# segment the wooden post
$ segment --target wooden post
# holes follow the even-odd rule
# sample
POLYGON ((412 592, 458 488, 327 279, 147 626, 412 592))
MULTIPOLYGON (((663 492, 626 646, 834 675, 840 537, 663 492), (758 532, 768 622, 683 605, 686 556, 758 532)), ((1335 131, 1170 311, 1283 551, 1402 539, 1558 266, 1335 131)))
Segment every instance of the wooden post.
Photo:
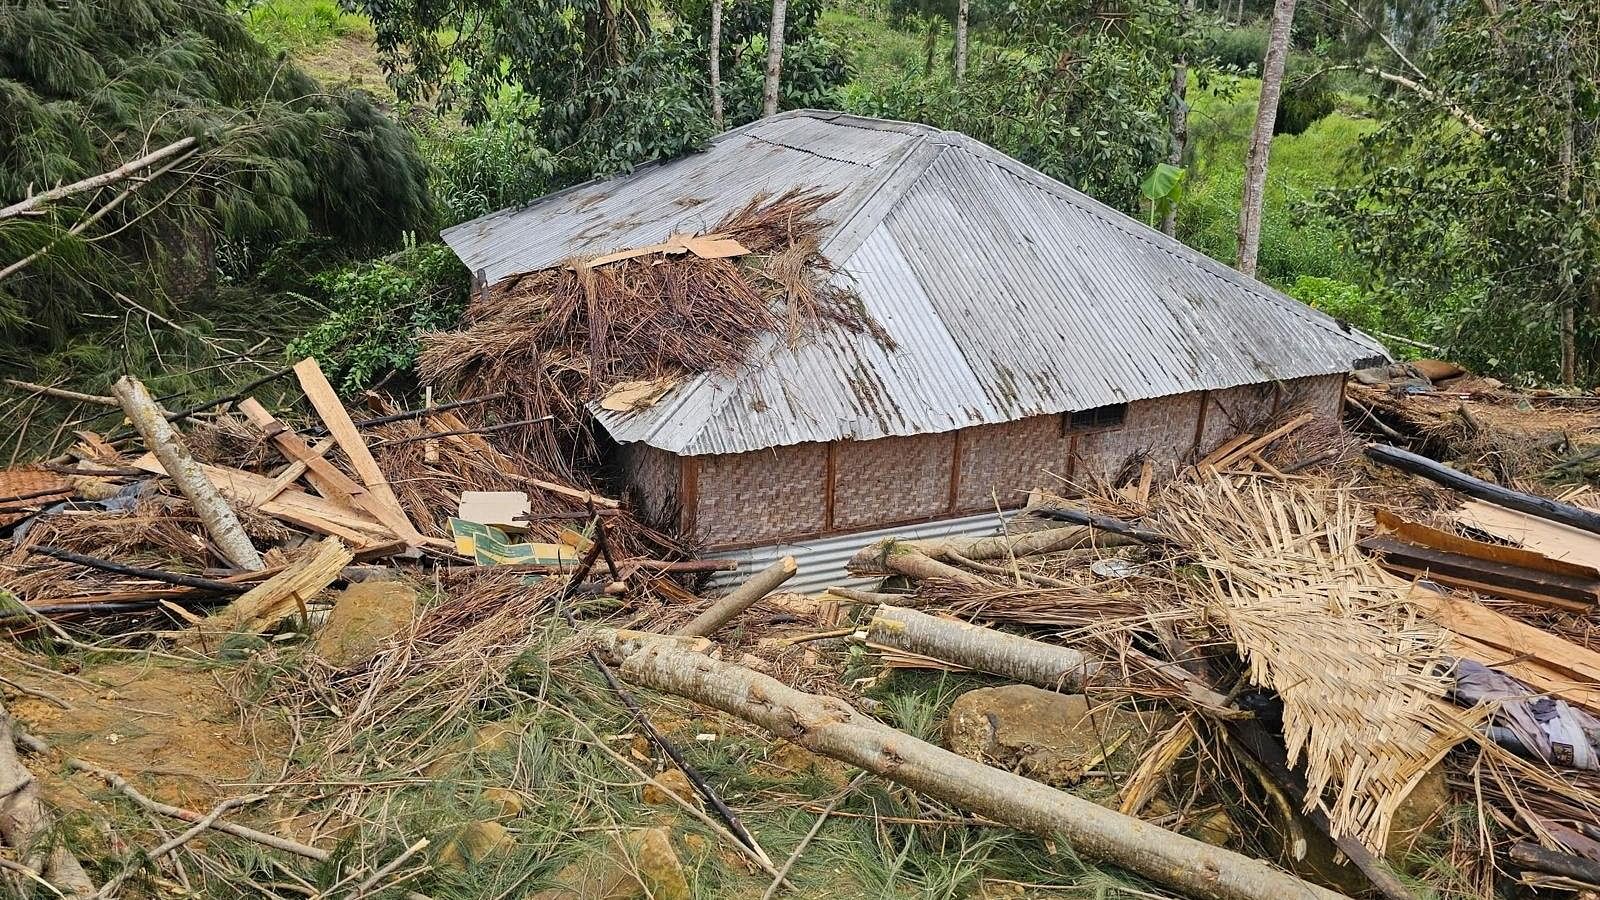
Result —
POLYGON ((1218 900, 1333 900, 1345 896, 1305 882, 1264 862, 1177 834, 1015 774, 992 768, 902 733, 859 712, 841 700, 800 692, 768 676, 654 639, 627 640, 611 632, 598 636, 603 650, 619 661, 622 678, 651 688, 687 698, 752 723, 813 752, 854 765, 991 820, 1046 837, 1064 840, 1081 856, 1103 860, 1190 896, 1218 900))
POLYGON ((253 571, 264 568, 263 560, 244 531, 235 512, 201 469, 178 434, 154 402, 141 382, 131 376, 123 376, 113 387, 113 391, 134 427, 191 505, 220 552, 234 567, 253 571))
POLYGON ((1365 450, 1367 456, 1375 461, 1430 480, 1472 497, 1592 533, 1600 534, 1600 514, 1569 504, 1540 497, 1489 483, 1417 454, 1387 445, 1369 444, 1365 450))

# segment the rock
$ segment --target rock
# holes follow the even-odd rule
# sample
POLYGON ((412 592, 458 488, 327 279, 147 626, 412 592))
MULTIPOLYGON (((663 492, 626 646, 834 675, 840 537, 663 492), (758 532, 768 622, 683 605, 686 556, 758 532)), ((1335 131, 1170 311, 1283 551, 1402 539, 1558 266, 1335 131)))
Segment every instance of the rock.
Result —
POLYGON ((449 772, 469 755, 492 753, 510 747, 523 731, 523 725, 510 721, 496 721, 480 726, 462 738, 454 749, 428 764, 423 771, 424 776, 436 778, 449 772))
POLYGON ((1219 847, 1230 847, 1239 834, 1239 830, 1235 822, 1225 811, 1218 810, 1202 817, 1184 831, 1188 836, 1219 847))
POLYGON ((489 857, 509 850, 514 841, 509 831, 500 823, 492 821, 473 821, 466 824, 453 836, 442 845, 435 858, 436 864, 442 867, 464 869, 470 864, 476 864, 489 857))
POLYGON ((1411 361, 1410 365, 1418 374, 1432 382, 1438 382, 1466 374, 1466 369, 1458 364, 1436 359, 1419 359, 1411 361))
POLYGON ((674 801, 668 794, 675 795, 686 802, 698 804, 699 797, 686 775, 680 769, 671 768, 662 772, 643 787, 642 800, 645 804, 654 806, 673 805, 674 801))
POLYGON ((520 815, 526 808, 521 794, 513 790, 505 788, 489 788, 484 790, 482 796, 484 800, 498 809, 501 818, 510 818, 520 815))
POLYGON ((665 827, 637 829, 624 837, 622 843, 629 858, 623 859, 616 851, 602 852, 564 867, 554 878, 557 885, 529 896, 528 900, 664 900, 690 900, 691 894, 686 875, 673 847, 670 830, 665 827))
POLYGON ((409 626, 416 612, 418 597, 416 590, 406 582, 374 580, 355 583, 339 594, 327 619, 315 634, 312 644, 314 654, 337 668, 348 668, 367 661, 391 639, 409 626))
POLYGON ((1061 694, 1026 685, 975 689, 959 696, 951 706, 945 728, 945 744, 950 750, 968 758, 1005 768, 1054 786, 1072 786, 1080 780, 1086 770, 1102 767, 1107 749, 1116 754, 1137 755, 1160 722, 1142 720, 1134 713, 1109 704, 1093 707, 1085 696, 1061 694))

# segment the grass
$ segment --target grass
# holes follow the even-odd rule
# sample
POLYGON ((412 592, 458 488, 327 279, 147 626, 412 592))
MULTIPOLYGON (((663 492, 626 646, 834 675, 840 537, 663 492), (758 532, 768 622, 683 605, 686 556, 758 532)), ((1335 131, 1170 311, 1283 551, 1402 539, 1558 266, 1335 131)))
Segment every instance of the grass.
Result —
POLYGON ((347 36, 373 37, 371 23, 362 16, 344 11, 337 0, 262 0, 246 8, 244 13, 247 26, 256 37, 272 49, 298 56, 317 49, 347 36))

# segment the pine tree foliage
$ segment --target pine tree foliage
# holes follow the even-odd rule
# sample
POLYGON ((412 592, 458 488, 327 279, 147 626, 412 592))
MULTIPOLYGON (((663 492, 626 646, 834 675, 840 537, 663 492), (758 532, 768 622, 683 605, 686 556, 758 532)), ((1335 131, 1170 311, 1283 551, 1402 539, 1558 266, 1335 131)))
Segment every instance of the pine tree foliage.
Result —
POLYGON ((105 171, 186 136, 199 139, 199 151, 152 180, 132 179, 48 204, 41 215, 0 220, 0 269, 43 248, 43 257, 0 281, 0 336, 11 342, 55 342, 107 304, 114 291, 141 297, 146 305, 161 306, 180 291, 181 281, 209 281, 218 251, 258 248, 313 235, 326 235, 350 253, 379 249, 431 220, 426 171, 410 135, 365 93, 329 90, 259 44, 220 0, 14 0, 0 10, 0 205, 105 171), (74 237, 69 229, 131 187, 133 191, 106 217, 74 237))

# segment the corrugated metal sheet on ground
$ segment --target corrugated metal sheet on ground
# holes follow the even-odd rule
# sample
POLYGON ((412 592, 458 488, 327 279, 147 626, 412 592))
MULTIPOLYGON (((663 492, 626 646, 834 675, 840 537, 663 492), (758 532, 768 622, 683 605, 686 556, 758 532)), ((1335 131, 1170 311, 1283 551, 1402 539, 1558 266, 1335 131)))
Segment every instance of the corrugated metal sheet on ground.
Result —
POLYGON ((857 551, 879 540, 890 537, 912 540, 945 537, 981 537, 998 533, 1003 523, 1016 513, 989 513, 910 526, 888 528, 730 552, 709 552, 708 557, 738 560, 739 566, 736 571, 719 573, 709 582, 708 589, 721 592, 734 586, 786 555, 795 556, 798 570, 779 590, 809 594, 821 592, 830 586, 870 587, 880 578, 852 578, 845 568, 848 561, 857 551))
POLYGON ((622 413, 591 409, 618 442, 640 441, 682 455, 732 453, 813 441, 856 440, 934 432, 1180 393, 1343 372, 1386 356, 1377 341, 1254 281, 974 140, 930 127, 797 110, 721 135, 706 151, 640 169, 631 176, 589 184, 448 230, 444 237, 472 270, 484 270, 491 280, 587 254, 658 241, 674 231, 703 229, 756 194, 809 186, 842 192, 824 211, 835 220, 823 249, 893 341, 892 351, 868 336, 828 327, 797 349, 770 339, 743 373, 692 377, 651 409, 622 413))

